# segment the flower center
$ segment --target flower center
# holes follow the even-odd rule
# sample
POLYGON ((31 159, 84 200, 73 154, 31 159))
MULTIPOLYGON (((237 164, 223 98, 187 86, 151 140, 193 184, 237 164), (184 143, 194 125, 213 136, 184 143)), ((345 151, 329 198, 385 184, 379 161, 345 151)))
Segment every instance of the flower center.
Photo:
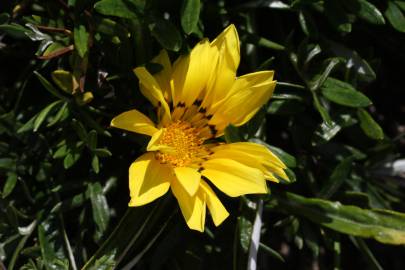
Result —
POLYGON ((198 129, 194 128, 187 122, 178 121, 173 123, 166 127, 160 139, 159 144, 165 145, 170 147, 170 150, 166 151, 158 151, 156 154, 156 158, 162 163, 166 163, 170 164, 174 167, 180 167, 188 165, 197 159, 201 152, 204 152, 204 147, 202 146, 204 139, 199 136, 198 129))

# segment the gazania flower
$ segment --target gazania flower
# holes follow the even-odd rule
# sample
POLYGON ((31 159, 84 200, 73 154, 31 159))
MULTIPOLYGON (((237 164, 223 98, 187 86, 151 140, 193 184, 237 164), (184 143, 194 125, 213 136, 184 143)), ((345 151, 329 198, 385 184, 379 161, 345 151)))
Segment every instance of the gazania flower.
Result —
POLYGON ((177 199, 186 222, 191 229, 203 231, 207 206, 216 226, 222 223, 229 215, 211 187, 212 184, 228 196, 234 197, 246 194, 267 193, 266 180, 278 182, 278 177, 288 179, 284 171, 285 165, 271 152, 264 146, 250 142, 226 143, 214 143, 214 139, 223 135, 225 128, 229 125, 241 126, 251 119, 261 106, 268 101, 274 91, 273 71, 262 71, 236 77, 236 72, 240 59, 239 38, 234 26, 230 25, 214 41, 203 40, 194 47, 189 54, 179 57, 172 66, 166 51, 162 51, 152 62, 160 64, 164 69, 153 75, 145 67, 138 67, 134 71, 139 80, 140 89, 143 94, 157 109, 158 120, 156 124, 138 110, 130 110, 119 115, 112 120, 111 126, 134 132, 151 136, 146 153, 134 161, 129 169, 130 206, 140 206, 151 202, 171 190, 177 199))

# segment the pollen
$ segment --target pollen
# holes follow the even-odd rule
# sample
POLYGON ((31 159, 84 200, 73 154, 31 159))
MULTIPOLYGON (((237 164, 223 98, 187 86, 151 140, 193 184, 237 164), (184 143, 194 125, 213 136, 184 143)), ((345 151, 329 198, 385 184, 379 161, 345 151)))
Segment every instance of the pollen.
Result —
POLYGON ((199 129, 192 127, 192 125, 186 122, 182 121, 177 121, 170 124, 165 128, 161 138, 160 139, 159 144, 168 146, 170 150, 161 150, 156 153, 156 157, 159 162, 163 164, 168 164, 174 167, 180 167, 184 166, 189 165, 199 160, 200 155, 206 152, 204 145, 203 147, 204 138, 200 137, 199 129))

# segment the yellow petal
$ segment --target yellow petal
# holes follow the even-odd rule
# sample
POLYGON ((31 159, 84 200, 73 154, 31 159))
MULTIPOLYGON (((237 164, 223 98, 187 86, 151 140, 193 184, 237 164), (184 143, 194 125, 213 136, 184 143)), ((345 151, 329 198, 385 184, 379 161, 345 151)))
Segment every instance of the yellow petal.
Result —
POLYGON ((216 58, 218 54, 218 50, 216 48, 212 48, 207 40, 203 40, 194 47, 190 53, 190 54, 179 58, 175 63, 173 69, 173 74, 174 94, 173 92, 174 106, 179 102, 184 102, 187 107, 191 106, 196 99, 200 96, 201 92, 205 89, 210 77, 216 66, 216 58))
POLYGON ((258 169, 249 167, 231 159, 217 158, 219 159, 211 159, 203 163, 203 167, 204 169, 201 174, 206 177, 216 186, 222 191, 229 196, 234 197, 246 194, 261 193, 267 193, 267 189, 263 173, 258 169))
POLYGON ((210 158, 229 158, 235 160, 248 166, 260 169, 264 173, 266 178, 270 180, 278 182, 277 178, 276 178, 271 174, 276 174, 282 178, 288 180, 288 176, 286 174, 284 170, 286 167, 283 162, 266 147, 262 145, 250 142, 236 142, 238 143, 225 144, 211 148, 214 153, 210 158))
POLYGON ((206 95, 202 106, 207 108, 208 113, 211 114, 221 102, 228 94, 236 78, 236 73, 240 59, 240 50, 238 34, 234 25, 230 25, 210 44, 219 51, 217 67, 208 85, 206 95))
POLYGON ((170 186, 170 179, 173 178, 173 172, 170 168, 159 163, 155 158, 153 153, 146 153, 132 163, 129 169, 129 186, 131 199, 129 205, 130 206, 138 206, 146 204, 165 194, 168 190, 170 186))
POLYGON ((138 77, 140 85, 140 89, 142 93, 153 105, 153 106, 158 107, 162 106, 164 112, 166 117, 170 117, 170 109, 164 97, 163 92, 155 78, 143 67, 139 67, 134 69, 134 74, 138 77))
POLYGON ((122 129, 134 132, 151 136, 159 130, 155 126, 153 122, 146 116, 140 112, 136 110, 130 110, 119 115, 112 119, 111 126, 122 129))
POLYGON ((191 196, 195 195, 198 189, 201 177, 201 174, 195 169, 188 167, 178 167, 174 169, 174 171, 178 181, 188 193, 191 196))
POLYGON ((285 164, 274 154, 266 147, 263 145, 251 142, 235 142, 237 143, 224 144, 217 146, 213 147, 212 150, 215 151, 230 149, 241 151, 253 156, 257 156, 264 164, 270 163, 269 162, 282 168, 286 168, 285 164))
POLYGON ((260 71, 262 72, 251 73, 238 78, 234 84, 230 91, 231 93, 222 104, 218 107, 209 123, 209 124, 219 126, 223 128, 230 124, 237 126, 243 125, 253 117, 256 113, 270 98, 274 90, 275 84, 276 83, 273 79, 273 71, 260 71))
POLYGON ((151 62, 159 64, 163 67, 163 69, 157 73, 153 75, 160 87, 163 93, 164 98, 169 102, 171 101, 171 88, 170 84, 172 72, 172 68, 170 60, 167 51, 163 49, 160 52, 151 62))
POLYGON ((197 192, 194 196, 190 196, 187 192, 177 180, 173 180, 171 184, 171 188, 173 193, 178 201, 181 211, 189 228, 203 232, 205 223, 206 207, 205 198, 203 198, 201 193, 197 192))
POLYGON ((201 191, 205 193, 206 195, 206 201, 208 208, 210 212, 215 225, 218 226, 229 216, 229 214, 223 205, 214 192, 205 181, 201 181, 200 188, 201 186, 201 191))
POLYGON ((219 49, 224 45, 222 44, 226 44, 226 51, 224 52, 226 57, 230 59, 229 64, 232 64, 232 69, 236 70, 239 64, 240 60, 240 47, 238 34, 236 29, 234 25, 232 24, 225 29, 223 31, 210 45, 215 46, 219 49))

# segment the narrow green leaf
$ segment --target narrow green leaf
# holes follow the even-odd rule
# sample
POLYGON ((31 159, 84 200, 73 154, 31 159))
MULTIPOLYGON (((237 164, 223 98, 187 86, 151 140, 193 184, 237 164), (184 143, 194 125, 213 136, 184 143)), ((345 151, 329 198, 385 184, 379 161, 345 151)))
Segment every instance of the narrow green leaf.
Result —
POLYGON ((261 249, 262 250, 266 252, 267 254, 283 263, 285 262, 284 258, 278 252, 266 245, 262 243, 260 243, 259 246, 261 249))
POLYGON ((86 54, 88 50, 88 44, 89 34, 86 29, 84 25, 79 25, 74 28, 74 41, 75 47, 79 55, 79 56, 83 58, 86 54))
POLYGON ((284 211, 288 213, 307 218, 313 222, 342 233, 367 238, 373 238, 381 243, 390 244, 405 244, 405 214, 393 211, 376 209, 364 209, 354 206, 343 205, 338 202, 334 202, 326 200, 314 198, 308 198, 292 193, 274 194, 272 196, 276 203, 276 207, 271 207, 284 211))
POLYGON ((7 196, 11 194, 11 193, 14 189, 16 185, 17 181, 17 174, 13 172, 9 172, 7 178, 3 187, 2 196, 3 199, 7 197, 7 196))
POLYGON ((83 270, 103 269, 95 267, 103 257, 107 255, 109 256, 108 263, 115 268, 128 252, 131 249, 138 247, 143 247, 147 245, 149 239, 151 239, 155 233, 167 218, 167 215, 171 212, 169 209, 174 206, 171 203, 172 198, 167 196, 163 199, 158 200, 158 202, 149 204, 142 207, 132 207, 128 209, 106 241, 101 246, 95 254, 88 260, 82 269, 83 270))
POLYGON ((97 155, 94 155, 92 159, 92 160, 91 164, 93 169, 96 174, 98 174, 100 170, 99 163, 99 159, 97 155))
POLYGON ((95 130, 91 130, 88 134, 87 137, 87 144, 90 149, 93 150, 97 147, 97 140, 98 142, 97 136, 97 132, 95 130))
POLYGON ((87 132, 83 124, 79 121, 73 118, 71 124, 79 138, 84 142, 87 140, 87 132))
POLYGON ((270 40, 263 37, 259 37, 257 40, 257 45, 261 46, 262 47, 274 50, 285 50, 285 46, 284 46, 280 44, 270 40))
POLYGON ((379 124, 375 121, 367 111, 363 109, 358 109, 357 114, 358 117, 360 122, 360 126, 367 136, 373 139, 378 140, 382 140, 384 137, 384 133, 382 129, 379 124))
POLYGON ((312 90, 313 102, 313 103, 315 107, 321 116, 326 125, 332 125, 332 121, 328 111, 326 109, 321 103, 319 98, 317 94, 313 91, 312 90))
POLYGON ((370 267, 374 270, 383 270, 382 266, 379 263, 367 245, 364 240, 359 238, 350 236, 350 239, 353 243, 359 250, 363 255, 363 259, 364 257, 367 261, 370 267))
POLYGON ((199 20, 200 8, 200 0, 183 0, 183 3, 181 13, 181 24, 183 29, 186 34, 189 34, 193 32, 197 26, 199 20))
POLYGON ((165 48, 172 51, 179 51, 182 45, 182 38, 180 33, 174 25, 169 21, 156 16, 151 16, 149 24, 149 29, 153 37, 165 48))
POLYGON ((348 157, 341 161, 334 169, 331 175, 324 185, 319 193, 319 197, 328 199, 329 198, 333 196, 333 195, 347 179, 351 171, 353 164, 352 165, 354 158, 352 157, 348 157))
POLYGON ((11 36, 15 38, 22 39, 27 39, 29 38, 27 34, 28 33, 32 33, 32 31, 26 28, 19 24, 13 23, 9 24, 1 24, 0 27, 0 31, 4 32, 11 36))
POLYGON ((67 98, 61 94, 60 94, 58 90, 54 88, 52 84, 40 74, 36 71, 34 71, 34 73, 37 77, 41 83, 45 88, 47 90, 53 95, 59 99, 67 101, 67 98))
POLYGON ((322 70, 320 74, 315 75, 309 83, 309 88, 313 91, 315 91, 321 87, 327 79, 335 67, 341 62, 340 58, 339 58, 333 57, 335 58, 331 58, 324 61, 322 70))
POLYGON ((108 149, 104 148, 97 148, 91 151, 93 152, 93 153, 100 157, 108 157, 112 156, 112 154, 108 149))
POLYGON ((328 78, 325 82, 321 88, 322 94, 329 100, 338 104, 351 107, 365 107, 371 105, 372 103, 368 98, 368 97, 363 94, 355 89, 349 84, 345 82, 332 78, 328 78))
POLYGON ((47 270, 53 270, 54 263, 53 262, 56 257, 55 253, 49 242, 48 237, 47 239, 46 233, 44 228, 41 224, 39 225, 38 226, 38 237, 43 261, 45 266, 47 270))
POLYGON ((96 225, 101 236, 106 230, 109 224, 110 216, 108 204, 101 185, 97 181, 96 183, 92 183, 88 185, 87 194, 91 201, 92 208, 93 214, 93 219, 96 225))
POLYGON ((138 19, 138 17, 136 13, 136 8, 140 6, 138 5, 137 7, 137 2, 143 2, 141 1, 131 0, 127 1, 123 0, 102 0, 94 4, 94 9, 101 14, 110 16, 114 16, 127 19, 138 19))
POLYGON ((68 103, 66 101, 61 107, 54 117, 52 119, 47 125, 47 127, 50 127, 56 124, 60 121, 66 119, 66 116, 67 118, 69 112, 67 107, 68 103))
POLYGON ((388 20, 390 23, 397 31, 405 33, 405 17, 398 6, 394 1, 388 1, 388 6, 386 12, 385 10, 385 15, 388 20))
POLYGON ((39 113, 37 115, 34 121, 33 126, 33 131, 36 132, 47 117, 48 115, 51 111, 53 109, 57 106, 63 103, 63 102, 61 99, 50 104, 46 107, 39 113))
POLYGON ((314 37, 316 38, 319 34, 318 29, 314 20, 311 14, 308 12, 304 10, 301 10, 299 13, 299 21, 301 28, 306 35, 309 36, 314 37))
MULTIPOLYGON (((18 260, 18 258, 21 254, 21 252, 25 245, 32 232, 28 234, 23 236, 19 241, 16 247, 15 248, 11 258, 8 265, 8 270, 14 270, 14 268, 18 260)), ((34 221, 35 223, 36 225, 36 221, 34 221)), ((35 225, 34 226, 35 228, 35 225)))
POLYGON ((22 133, 33 129, 34 122, 36 118, 37 115, 35 115, 31 118, 17 130, 17 133, 22 133))
POLYGON ((368 62, 364 59, 355 51, 347 47, 340 43, 335 42, 330 40, 324 40, 325 44, 330 48, 337 57, 341 57, 346 62, 346 68, 354 70, 359 76, 363 80, 370 82, 376 79, 376 75, 374 71, 368 62))

